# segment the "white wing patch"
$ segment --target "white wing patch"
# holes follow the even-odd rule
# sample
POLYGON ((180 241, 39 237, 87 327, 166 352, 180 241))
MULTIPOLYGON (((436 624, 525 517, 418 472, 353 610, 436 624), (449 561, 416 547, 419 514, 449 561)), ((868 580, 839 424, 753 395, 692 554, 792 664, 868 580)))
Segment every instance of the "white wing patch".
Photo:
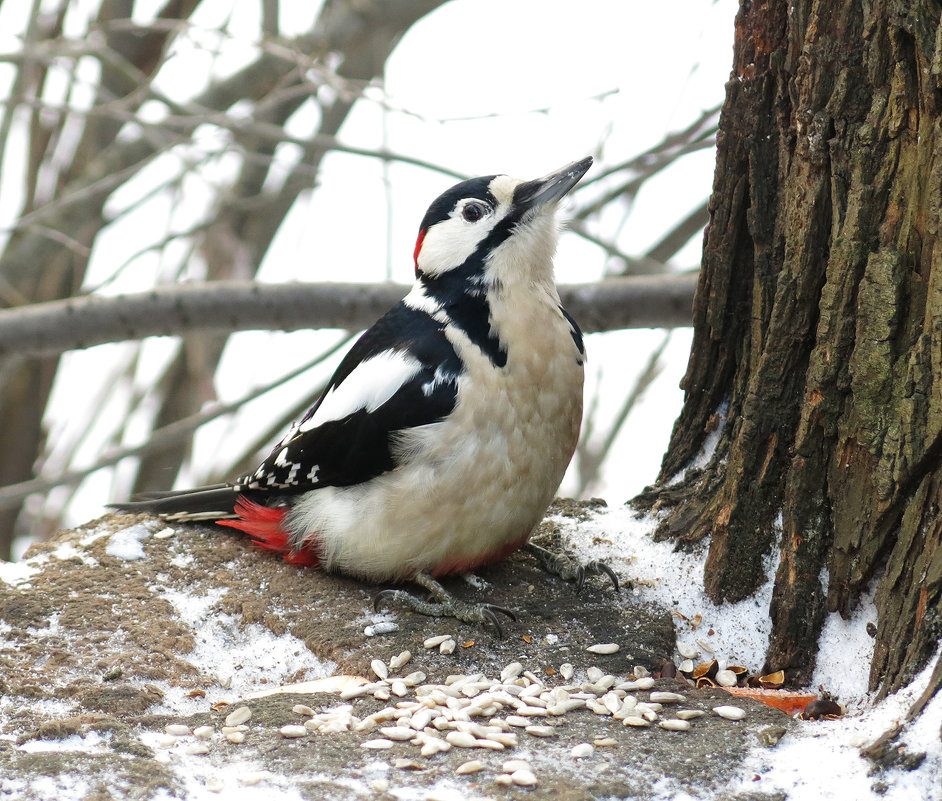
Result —
POLYGON ((339 420, 361 409, 371 413, 391 398, 400 388, 417 374, 422 366, 418 360, 401 351, 385 351, 360 363, 339 385, 331 388, 313 416, 299 426, 298 432, 305 432, 333 420, 339 420))

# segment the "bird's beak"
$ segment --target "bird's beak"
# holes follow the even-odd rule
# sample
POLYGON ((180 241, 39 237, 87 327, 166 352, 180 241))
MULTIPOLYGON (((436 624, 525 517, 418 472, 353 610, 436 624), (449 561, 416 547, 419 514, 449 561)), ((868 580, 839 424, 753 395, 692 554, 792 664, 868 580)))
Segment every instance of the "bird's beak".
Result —
POLYGON ((525 182, 517 186, 514 192, 514 207, 520 210, 529 211, 559 200, 573 188, 594 162, 591 156, 567 165, 561 169, 535 180, 525 182))

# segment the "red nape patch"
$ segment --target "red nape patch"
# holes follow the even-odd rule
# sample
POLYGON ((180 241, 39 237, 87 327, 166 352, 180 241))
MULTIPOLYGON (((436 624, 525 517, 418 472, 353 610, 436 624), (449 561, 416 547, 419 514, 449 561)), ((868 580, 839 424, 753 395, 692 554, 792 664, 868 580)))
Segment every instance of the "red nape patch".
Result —
POLYGON ((223 519, 215 522, 219 525, 235 528, 249 535, 257 546, 282 554, 285 561, 294 565, 316 566, 320 563, 317 555, 308 549, 294 552, 288 543, 288 534, 283 527, 283 521, 288 509, 269 507, 255 502, 241 495, 234 506, 238 519, 223 519))
POLYGON ((416 278, 419 274, 418 259, 426 233, 426 229, 421 229, 418 235, 414 250, 414 259, 416 278))

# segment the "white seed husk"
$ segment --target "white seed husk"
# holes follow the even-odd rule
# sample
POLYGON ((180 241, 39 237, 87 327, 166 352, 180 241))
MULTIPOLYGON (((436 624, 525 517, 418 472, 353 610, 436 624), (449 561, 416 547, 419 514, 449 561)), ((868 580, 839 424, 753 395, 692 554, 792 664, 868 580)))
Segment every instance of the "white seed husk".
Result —
POLYGON ((587 651, 594 654, 607 655, 616 653, 620 650, 620 646, 616 643, 601 643, 597 644, 594 644, 586 648, 587 651))
POLYGON ((370 664, 371 670, 379 679, 384 680, 388 678, 389 673, 389 669, 385 662, 379 659, 373 659, 370 664))
POLYGON ((455 640, 450 638, 442 642, 439 646, 439 652, 444 655, 450 655, 455 651, 457 644, 455 640))
POLYGON ((403 678, 402 681, 407 687, 414 687, 424 682, 427 677, 425 673, 421 671, 414 671, 403 678))
POLYGON ((737 685, 738 678, 734 672, 725 668, 724 670, 719 670, 714 678, 715 682, 721 686, 730 687, 737 685))
POLYGON ((417 733, 411 727, 397 726, 391 727, 383 727, 379 729, 383 736, 391 740, 398 741, 407 741, 413 739, 417 733))
POLYGON ((559 673, 564 681, 569 681, 574 674, 574 668, 572 664, 568 663, 563 663, 559 668, 559 673))
POLYGON ((594 751, 594 745, 587 743, 581 743, 571 748, 570 755, 575 758, 584 758, 590 756, 594 751))
POLYGON ((252 712, 250 708, 246 706, 242 706, 237 708, 228 714, 225 719, 225 726, 237 726, 248 722, 248 721, 252 716, 252 712))
POLYGON ((366 741, 361 744, 362 748, 373 750, 383 750, 391 748, 396 744, 391 740, 383 738, 378 738, 366 741))
POLYGON ((518 677, 523 671, 523 665, 519 662, 511 662, 502 669, 500 676, 501 682, 506 683, 518 677))
POLYGON ((650 694, 650 701, 658 703, 679 703, 685 701, 686 697, 683 695, 678 693, 666 691, 652 691, 650 694))
POLYGON ((364 629, 364 635, 369 637, 396 632, 400 629, 397 623, 390 621, 383 621, 378 623, 367 625, 364 629))
POLYGON ((717 715, 726 719, 735 721, 742 720, 746 714, 745 710, 739 707, 728 705, 721 705, 723 706, 714 707, 713 710, 717 715))
POLYGON ((512 783, 521 786, 535 786, 537 783, 537 777, 531 770, 523 769, 512 773, 510 777, 512 783))
POLYGON ((692 659, 685 659, 678 665, 678 669, 680 672, 689 674, 692 673, 695 667, 694 663, 692 659))
POLYGON ((477 738, 472 734, 468 732, 458 731, 451 731, 446 734, 445 740, 452 745, 458 747, 475 747, 477 744, 477 738))
POLYGON ((591 683, 594 683, 601 679, 605 674, 602 670, 594 666, 587 668, 586 673, 587 680, 591 683))
POLYGON ((410 661, 412 657, 411 651, 405 650, 398 655, 391 658, 389 662, 389 668, 392 670, 398 670, 410 661))
POLYGON ((688 731, 691 727, 689 721, 681 719, 670 719, 666 720, 663 720, 658 723, 658 726, 663 729, 671 731, 688 731))
POLYGON ((166 734, 176 736, 182 736, 189 735, 191 731, 190 727, 183 724, 167 724, 164 730, 166 734))
POLYGON ((530 725, 525 728, 526 732, 534 736, 541 737, 549 737, 554 736, 557 734, 555 727, 547 725, 530 725))

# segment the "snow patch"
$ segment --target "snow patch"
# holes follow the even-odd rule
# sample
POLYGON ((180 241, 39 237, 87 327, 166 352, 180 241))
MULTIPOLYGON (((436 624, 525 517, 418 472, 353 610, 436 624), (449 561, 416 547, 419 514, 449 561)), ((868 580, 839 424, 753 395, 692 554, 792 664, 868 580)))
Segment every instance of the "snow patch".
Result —
POLYGON ((225 588, 218 588, 201 596, 163 588, 159 594, 172 605, 179 618, 190 628, 194 643, 193 651, 186 656, 187 661, 205 675, 215 677, 220 686, 208 689, 206 699, 190 699, 182 687, 162 686, 164 710, 174 714, 188 714, 205 708, 206 701, 226 700, 241 697, 261 686, 323 678, 333 674, 337 663, 319 660, 299 638, 287 633, 278 636, 259 624, 243 625, 235 616, 212 611, 212 607, 228 592, 225 588))
POLYGON ((844 620, 837 612, 828 614, 819 638, 819 648, 811 685, 815 688, 821 686, 854 711, 861 708, 868 696, 870 663, 874 652, 875 640, 867 631, 868 624, 875 624, 877 620, 877 611, 874 601, 876 586, 876 581, 869 591, 860 598, 852 616, 849 620, 844 620))
POLYGON ((894 768, 870 776, 871 763, 859 755, 859 747, 870 744, 885 731, 904 718, 913 701, 926 689, 938 654, 911 684, 863 713, 831 721, 800 721, 797 732, 786 736, 775 749, 754 748, 743 765, 741 773, 728 787, 730 794, 761 789, 764 794, 774 795, 777 789, 786 792, 790 801, 866 801, 880 799, 884 801, 937 801, 942 798, 942 749, 939 738, 939 728, 942 721, 942 694, 937 694, 914 724, 905 731, 900 740, 910 753, 926 753, 925 759, 918 769, 910 771, 894 768), (754 774, 761 775, 761 788, 751 779, 754 774))
POLYGON ((579 522, 560 516, 552 518, 560 530, 565 546, 586 559, 600 559, 614 569, 625 586, 644 601, 656 603, 678 614, 674 625, 681 627, 680 639, 695 645, 702 656, 713 658, 708 648, 718 657, 756 669, 762 666, 772 627, 768 612, 779 555, 776 549, 763 563, 766 580, 754 596, 736 603, 715 605, 703 592, 703 571, 707 550, 705 545, 690 551, 676 550, 673 542, 654 542, 651 536, 658 522, 656 516, 636 517, 628 506, 602 509, 587 521, 579 522), (696 620, 699 614, 700 622, 694 627, 683 622, 696 620))
POLYGON ((112 557, 127 561, 137 560, 146 557, 141 542, 151 536, 151 531, 143 525, 137 524, 118 531, 112 534, 105 549, 106 553, 112 557))

